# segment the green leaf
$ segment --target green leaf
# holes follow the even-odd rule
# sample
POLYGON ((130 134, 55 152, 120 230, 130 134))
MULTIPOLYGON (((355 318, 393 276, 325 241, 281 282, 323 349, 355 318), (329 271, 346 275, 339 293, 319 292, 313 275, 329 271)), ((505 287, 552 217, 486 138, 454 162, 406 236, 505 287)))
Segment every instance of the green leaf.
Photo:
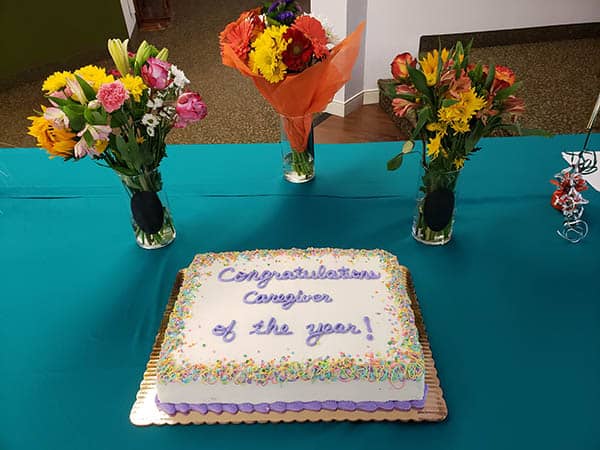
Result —
POLYGON ((50 96, 47 96, 48 99, 53 101, 60 106, 65 106, 69 104, 69 100, 50 96))
POLYGON ((121 135, 116 135, 115 140, 116 146, 121 155, 126 155, 129 153, 127 144, 121 135))
POLYGON ((396 170, 402 165, 403 159, 403 153, 400 153, 393 158, 388 161, 387 164, 387 170, 392 171, 396 170))
POLYGON ((489 91, 495 76, 495 65, 493 64, 489 66, 488 73, 487 77, 484 84, 484 88, 489 91))
POLYGON ((414 140, 418 138, 421 131, 425 124, 432 119, 431 112, 431 107, 426 107, 418 111, 418 118, 417 123, 413 132, 411 136, 411 140, 414 140))
POLYGON ((83 91, 88 101, 94 100, 96 98, 96 94, 94 90, 84 79, 77 75, 75 75, 75 76, 83 91))
POLYGON ((442 102, 442 107, 448 107, 453 105, 459 102, 458 100, 452 99, 444 99, 442 102))
POLYGON ((386 83, 382 85, 382 89, 385 96, 392 98, 394 98, 399 95, 397 94, 396 93, 396 86, 400 83, 386 83))
POLYGON ((91 147, 92 146, 95 144, 94 140, 90 132, 88 131, 86 131, 83 135, 83 137, 88 145, 89 146, 91 147))
POLYGON ((430 87, 428 87, 425 75, 419 70, 416 69, 409 65, 406 65, 409 73, 409 76, 416 89, 423 94, 429 99, 430 103, 433 103, 433 99, 430 87))
POLYGON ((416 96, 411 94, 395 94, 395 98, 399 98, 414 102, 416 100, 416 96))
POLYGON ((518 81, 520 82, 515 82, 513 85, 501 90, 497 92, 495 96, 494 101, 500 101, 500 102, 504 100, 514 93, 517 90, 521 87, 522 83, 522 82, 518 81))
POLYGON ((402 154, 407 154, 411 152, 414 148, 414 141, 410 140, 404 142, 402 149, 402 154))
POLYGON ((73 105, 67 105, 61 108, 69 120, 69 127, 75 132, 81 131, 85 125, 85 121, 83 115, 83 108, 79 104, 79 108, 73 105))

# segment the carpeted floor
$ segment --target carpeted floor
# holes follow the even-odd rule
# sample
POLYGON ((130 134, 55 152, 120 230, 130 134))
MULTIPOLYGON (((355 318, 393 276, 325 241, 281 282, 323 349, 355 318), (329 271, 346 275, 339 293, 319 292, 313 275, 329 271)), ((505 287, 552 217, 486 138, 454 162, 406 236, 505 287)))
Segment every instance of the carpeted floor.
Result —
MULTIPOLYGON (((171 26, 165 31, 139 33, 135 38, 135 44, 145 39, 159 47, 167 46, 170 51, 170 60, 184 70, 192 83, 190 88, 199 91, 209 105, 209 116, 202 122, 182 130, 173 130, 167 139, 171 143, 273 142, 279 139, 279 122, 277 116, 248 80, 235 71, 221 64, 218 43, 218 34, 228 22, 235 19, 240 12, 257 5, 257 0, 229 0, 225 2, 214 0, 180 0, 173 2, 174 14, 171 26)), ((572 133, 584 130, 600 87, 600 38, 474 49, 473 56, 486 62, 494 62, 512 67, 525 83, 524 95, 528 110, 524 126, 542 128, 555 133, 572 133)), ((43 80, 22 84, 0 92, 0 146, 30 147, 36 145, 33 139, 25 134, 29 121, 25 119, 44 102, 40 89, 43 80)), ((109 59, 90 63, 112 67, 109 59)))

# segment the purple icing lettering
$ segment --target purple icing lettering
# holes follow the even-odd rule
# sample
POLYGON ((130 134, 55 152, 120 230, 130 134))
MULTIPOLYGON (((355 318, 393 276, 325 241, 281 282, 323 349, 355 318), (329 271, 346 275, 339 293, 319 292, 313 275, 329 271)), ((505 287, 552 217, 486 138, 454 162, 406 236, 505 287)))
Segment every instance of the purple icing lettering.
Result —
POLYGON ((346 326, 342 323, 336 323, 334 326, 330 323, 323 323, 319 322, 318 324, 309 324, 305 326, 308 331, 308 335, 305 341, 306 345, 311 346, 315 346, 323 335, 330 334, 345 334, 349 333, 354 334, 360 334, 361 332, 354 324, 348 323, 346 326))
POLYGON ((265 327, 264 319, 252 325, 253 329, 249 334, 264 335, 292 335, 293 333, 289 328, 287 324, 278 325, 277 320, 272 316, 265 327))
POLYGON ((250 334, 263 334, 261 331, 264 325, 264 321, 262 320, 260 320, 260 321, 252 325, 253 329, 253 330, 248 333, 250 334))
POLYGON ((218 280, 224 282, 229 282, 234 281, 235 278, 232 278, 228 279, 224 278, 224 274, 227 272, 235 272, 235 269, 231 267, 228 267, 224 269, 218 274, 218 280))
POLYGON ((364 316, 363 319, 366 325, 367 330, 368 334, 366 335, 366 339, 370 341, 372 341, 374 338, 372 334, 372 330, 369 317, 368 316, 364 316))
POLYGON ((325 266, 321 265, 318 270, 318 278, 321 279, 326 279, 326 270, 325 266))
POLYGON ((254 269, 249 272, 236 271, 235 267, 225 267, 217 276, 218 280, 224 282, 256 282, 258 288, 265 289, 273 278, 280 281, 302 279, 312 280, 325 279, 333 280, 348 279, 362 279, 367 280, 380 278, 381 274, 378 272, 357 269, 351 270, 345 267, 341 267, 336 269, 329 269, 321 264, 317 270, 308 270, 300 266, 292 270, 285 270, 282 272, 267 270, 260 272, 254 269))
POLYGON ((258 292, 256 291, 251 291, 247 293, 246 293, 243 298, 243 302, 247 304, 256 304, 257 302, 256 298, 255 297, 252 301, 249 297, 258 295, 258 292))
POLYGON ((329 279, 339 279, 339 275, 338 275, 337 271, 333 270, 327 270, 326 274, 326 278, 329 279))
POLYGON ((219 337, 222 337, 224 342, 228 343, 234 340, 236 335, 233 329, 236 324, 236 320, 232 320, 230 324, 226 327, 220 324, 215 326, 212 331, 212 334, 219 337))

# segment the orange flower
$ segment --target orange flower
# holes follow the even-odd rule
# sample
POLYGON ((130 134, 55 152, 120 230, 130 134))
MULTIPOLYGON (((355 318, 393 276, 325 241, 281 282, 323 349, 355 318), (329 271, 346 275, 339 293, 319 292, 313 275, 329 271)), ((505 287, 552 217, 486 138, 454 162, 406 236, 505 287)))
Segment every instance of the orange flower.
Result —
POLYGON ((320 59, 329 55, 329 50, 327 47, 327 34, 321 23, 313 17, 306 15, 298 16, 292 26, 292 28, 302 32, 312 43, 314 50, 315 57, 320 59))
POLYGON ((509 86, 513 85, 515 81, 515 75, 513 71, 509 68, 505 66, 497 65, 495 68, 495 80, 498 80, 504 82, 509 86))
MULTIPOLYGON (((404 98, 399 97, 392 100, 392 104, 394 112, 398 117, 403 117, 412 109, 416 108, 417 105, 416 98, 414 102, 404 98)), ((417 92, 413 86, 404 84, 396 86, 396 93, 402 95, 416 96, 417 92)))
POLYGON ((263 31, 265 27, 259 16, 259 10, 255 9, 242 13, 236 21, 229 24, 226 27, 220 34, 220 38, 221 54, 224 44, 229 45, 239 58, 245 61, 247 61, 250 50, 250 43, 257 35, 263 31))
POLYGON ((396 56, 391 64, 391 71, 394 78, 398 80, 402 80, 408 78, 409 76, 407 65, 408 66, 416 67, 417 62, 410 53, 406 52, 396 56))

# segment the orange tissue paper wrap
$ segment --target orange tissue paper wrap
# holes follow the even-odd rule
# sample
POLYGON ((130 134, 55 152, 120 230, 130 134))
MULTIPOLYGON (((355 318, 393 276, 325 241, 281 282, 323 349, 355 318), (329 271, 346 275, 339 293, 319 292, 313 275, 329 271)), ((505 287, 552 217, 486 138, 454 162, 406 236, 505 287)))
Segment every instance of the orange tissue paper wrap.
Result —
POLYGON ((351 77, 352 68, 358 55, 365 24, 363 21, 352 33, 332 49, 328 57, 299 73, 289 74, 281 81, 274 84, 267 81, 259 74, 253 73, 246 63, 239 58, 229 44, 224 44, 222 50, 222 63, 236 69, 244 75, 251 78, 258 90, 263 96, 284 119, 284 127, 292 149, 298 152, 303 152, 306 148, 312 124, 312 114, 323 111, 332 100, 335 94, 351 77))

